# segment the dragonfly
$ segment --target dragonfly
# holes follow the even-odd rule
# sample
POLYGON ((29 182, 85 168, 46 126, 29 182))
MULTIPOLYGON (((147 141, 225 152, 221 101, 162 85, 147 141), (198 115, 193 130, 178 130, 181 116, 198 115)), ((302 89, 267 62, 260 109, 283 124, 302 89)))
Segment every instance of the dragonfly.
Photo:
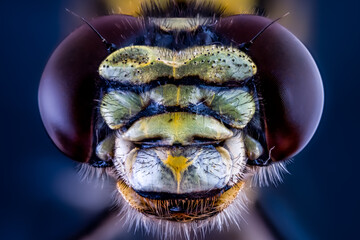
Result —
POLYGON ((228 221, 239 221, 232 216, 240 216, 246 207, 246 191, 254 185, 262 186, 280 182, 289 160, 302 150, 311 139, 320 121, 324 100, 322 80, 314 60, 304 45, 288 30, 279 24, 288 14, 274 20, 262 16, 264 12, 260 1, 251 0, 235 1, 187 0, 120 1, 100 1, 109 14, 90 21, 70 10, 68 12, 85 23, 64 39, 49 59, 42 76, 39 89, 39 108, 44 125, 52 141, 63 153, 81 164, 82 171, 99 177, 107 176, 115 180, 116 204, 123 206, 121 214, 128 218, 127 222, 136 222, 163 236, 177 232, 186 236, 200 228, 220 228, 228 221))

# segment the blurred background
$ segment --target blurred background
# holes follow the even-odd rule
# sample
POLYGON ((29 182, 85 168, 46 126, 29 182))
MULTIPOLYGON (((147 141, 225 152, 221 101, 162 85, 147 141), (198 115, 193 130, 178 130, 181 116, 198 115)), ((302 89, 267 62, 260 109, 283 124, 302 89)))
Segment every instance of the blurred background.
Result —
MULTIPOLYGON (((82 1, 39 0, 29 1, 20 0, 16 1, 0 1, 1 46, 1 98, 3 112, 1 114, 1 197, 0 239, 69 239, 93 223, 112 203, 112 189, 106 185, 103 189, 90 182, 81 182, 76 169, 76 164, 60 153, 51 142, 43 127, 38 110, 37 99, 37 90, 42 71, 54 48, 80 23, 64 11, 65 7, 77 10, 82 1)), ((353 0, 336 1, 332 0, 276 0, 270 5, 269 16, 275 18, 290 10, 291 14, 281 22, 303 41, 313 55, 322 74, 325 91, 325 106, 321 123, 312 141, 294 160, 289 166, 290 175, 285 176, 284 183, 276 187, 261 188, 259 204, 272 224, 280 231, 279 238, 286 239, 355 239, 358 235, 360 195, 359 174, 359 155, 355 151, 359 142, 359 95, 360 83, 359 79, 360 33, 357 18, 360 2, 353 0)), ((120 239, 133 239, 142 237, 141 233, 134 234, 125 231, 120 239)))

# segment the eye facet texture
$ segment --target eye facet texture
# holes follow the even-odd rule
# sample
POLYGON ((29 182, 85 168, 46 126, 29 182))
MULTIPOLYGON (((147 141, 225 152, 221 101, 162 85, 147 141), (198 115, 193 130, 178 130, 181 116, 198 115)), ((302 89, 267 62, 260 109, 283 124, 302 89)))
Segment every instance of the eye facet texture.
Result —
MULTIPOLYGON (((39 92, 39 106, 42 119, 48 134, 59 149, 71 158, 80 162, 87 162, 92 156, 94 109, 97 105, 96 101, 97 97, 96 87, 98 78, 98 68, 101 62, 107 57, 108 53, 102 42, 94 32, 87 26, 81 26, 65 39, 54 52, 47 64, 40 83, 39 92)), ((128 16, 117 15, 98 18, 92 22, 94 26, 107 40, 120 46, 126 43, 141 30, 141 23, 138 19, 128 16)))

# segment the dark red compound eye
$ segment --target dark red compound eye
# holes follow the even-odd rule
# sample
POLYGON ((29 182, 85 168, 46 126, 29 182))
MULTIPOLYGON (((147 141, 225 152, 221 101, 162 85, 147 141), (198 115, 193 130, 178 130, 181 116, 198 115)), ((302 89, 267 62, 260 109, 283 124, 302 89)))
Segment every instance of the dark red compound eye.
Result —
MULTIPOLYGON (((295 36, 279 24, 275 23, 263 33, 249 49, 248 53, 257 66, 258 72, 256 76, 259 81, 257 87, 262 101, 261 112, 264 122, 267 145, 272 161, 279 161, 287 159, 293 156, 306 146, 315 131, 321 116, 323 104, 323 88, 321 78, 315 62, 306 48, 295 36)), ((109 55, 99 37, 87 26, 82 26, 65 39, 53 54, 46 67, 39 87, 39 103, 41 115, 47 131, 58 148, 71 158, 80 162, 87 162, 92 158, 93 148, 93 131, 94 113, 96 106, 98 68, 101 62, 109 55)), ((214 27, 215 33, 232 41, 233 46, 239 45, 250 40, 263 28, 272 21, 266 18, 250 15, 237 15, 221 19, 214 27)), ((142 22, 138 19, 130 16, 116 15, 96 19, 91 24, 110 42, 120 47, 131 44, 130 40, 144 31, 142 22)))
MULTIPOLYGON (((88 162, 92 156, 93 135, 94 109, 97 105, 95 101, 97 95, 96 91, 96 87, 98 76, 98 68, 100 64, 109 54, 100 39, 88 26, 84 25, 68 36, 59 46, 52 55, 46 66, 40 83, 39 92, 39 106, 42 119, 48 134, 59 149, 68 156, 73 159, 80 162, 88 162)), ((93 25, 108 41, 120 46, 126 43, 141 30, 142 23, 136 18, 129 16, 115 15, 113 16, 101 17, 92 22, 93 25)))
MULTIPOLYGON (((250 48, 248 53, 258 67, 258 77, 260 80, 258 87, 263 103, 263 113, 267 146, 270 151, 271 148, 271 157, 273 161, 278 161, 288 159, 303 149, 310 140, 314 133, 319 123, 322 112, 324 99, 323 88, 321 77, 315 62, 305 46, 291 33, 279 24, 275 23, 262 34, 250 48)), ((265 26, 272 21, 263 17, 248 15, 237 15, 222 19, 216 26, 216 32, 233 41, 233 44, 240 44, 248 41, 260 31, 265 26)))

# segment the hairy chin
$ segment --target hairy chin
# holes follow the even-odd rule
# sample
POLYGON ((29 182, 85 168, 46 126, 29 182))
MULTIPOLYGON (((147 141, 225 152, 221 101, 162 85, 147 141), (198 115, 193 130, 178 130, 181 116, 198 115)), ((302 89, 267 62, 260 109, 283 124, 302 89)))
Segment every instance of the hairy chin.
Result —
MULTIPOLYGON (((139 212, 128 204, 128 202, 124 199, 116 188, 116 183, 113 181, 114 193, 114 204, 118 212, 119 220, 123 224, 125 229, 143 230, 146 234, 162 239, 172 239, 176 237, 189 240, 200 236, 204 237, 207 232, 215 230, 221 231, 228 229, 230 225, 235 225, 240 229, 248 214, 248 207, 254 200, 256 191, 253 188, 257 186, 261 187, 273 184, 275 185, 282 182, 283 175, 288 172, 286 168, 288 162, 284 162, 274 163, 266 167, 257 167, 247 166, 244 178, 244 185, 233 202, 226 208, 216 215, 200 221, 186 222, 177 222, 156 218, 139 212)), ((81 164, 79 171, 83 180, 95 180, 101 188, 104 184, 105 180, 109 178, 118 179, 113 169, 101 169, 92 167, 87 164, 81 164)))
POLYGON ((199 221, 185 222, 178 222, 165 220, 153 217, 150 215, 145 215, 132 208, 124 199, 118 191, 114 194, 116 203, 115 203, 119 208, 119 215, 123 224, 125 223, 125 228, 130 229, 134 227, 135 231, 142 229, 147 235, 152 235, 157 238, 162 239, 172 239, 176 237, 189 240, 200 236, 204 237, 205 233, 214 230, 220 230, 229 229, 230 224, 234 224, 240 228, 240 224, 243 222, 244 216, 247 212, 248 198, 247 199, 246 189, 242 189, 231 205, 216 215, 207 219, 199 221))

